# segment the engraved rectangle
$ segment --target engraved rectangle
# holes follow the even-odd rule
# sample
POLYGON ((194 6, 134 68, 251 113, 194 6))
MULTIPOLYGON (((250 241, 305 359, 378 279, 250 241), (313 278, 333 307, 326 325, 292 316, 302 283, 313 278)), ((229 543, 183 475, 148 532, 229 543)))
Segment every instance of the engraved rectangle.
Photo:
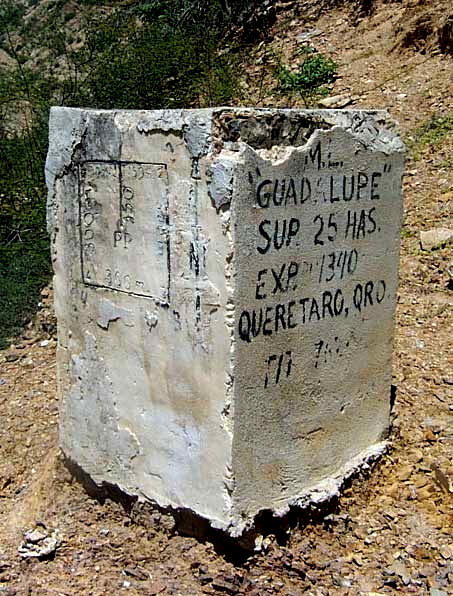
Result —
POLYGON ((112 161, 87 161, 78 165, 79 184, 80 232, 82 277, 85 284, 153 298, 164 304, 169 303, 169 255, 167 169, 164 164, 112 161))

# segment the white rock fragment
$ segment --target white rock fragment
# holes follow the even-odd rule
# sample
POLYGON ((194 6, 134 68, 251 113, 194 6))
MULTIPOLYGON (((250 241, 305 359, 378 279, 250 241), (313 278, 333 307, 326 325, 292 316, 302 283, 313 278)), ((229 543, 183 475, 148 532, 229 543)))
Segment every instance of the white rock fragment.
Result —
POLYGON ((318 105, 325 108, 343 108, 352 103, 354 99, 349 95, 343 94, 341 95, 336 95, 327 97, 323 99, 319 100, 318 105))
POLYGON ((453 230, 446 228, 435 228, 424 231, 420 231, 420 245, 423 250, 431 250, 435 248, 441 247, 449 242, 453 239, 453 230))
POLYGON ((62 402, 60 439, 63 452, 97 482, 118 485, 124 492, 170 507, 191 510, 233 536, 241 535, 264 509, 283 516, 290 507, 318 503, 336 494, 345 478, 383 453, 389 422, 392 344, 402 205, 400 193, 404 148, 385 112, 216 108, 207 110, 103 111, 54 108, 51 113, 49 150, 46 171, 49 192, 48 213, 55 272, 55 304, 59 325, 58 370, 62 402))
POLYGON ((61 544, 62 540, 59 530, 56 529, 49 531, 43 526, 40 526, 28 531, 24 535, 24 540, 18 548, 19 555, 23 558, 44 558, 52 555, 61 544))
POLYGON ((305 42, 309 40, 314 37, 316 37, 320 35, 322 35, 322 31, 319 29, 315 29, 308 31, 299 33, 296 38, 298 42, 305 42))

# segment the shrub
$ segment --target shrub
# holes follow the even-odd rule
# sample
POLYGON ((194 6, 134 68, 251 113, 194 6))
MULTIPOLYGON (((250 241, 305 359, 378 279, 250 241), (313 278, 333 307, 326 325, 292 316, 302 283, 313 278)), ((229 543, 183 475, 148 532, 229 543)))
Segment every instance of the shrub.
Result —
POLYGON ((277 76, 280 86, 281 91, 288 95, 299 94, 307 108, 313 106, 318 98, 328 94, 328 90, 324 85, 334 82, 337 70, 337 64, 330 58, 325 56, 321 53, 316 52, 314 48, 307 47, 303 49, 304 57, 302 62, 296 70, 290 70, 288 66, 280 64, 277 69, 277 76))
POLYGON ((85 46, 73 59, 75 64, 80 65, 83 81, 78 94, 68 101, 72 105, 83 103, 91 107, 141 109, 152 109, 168 107, 201 107, 227 102, 237 90, 235 67, 237 61, 232 53, 220 53, 219 48, 224 26, 218 12, 217 2, 191 3, 181 1, 177 2, 156 1, 144 3, 128 11, 118 10, 111 15, 102 17, 93 25, 87 29, 85 46), (207 5, 206 14, 196 12, 198 4, 207 5))
POLYGON ((47 238, 42 238, 33 242, 14 242, 10 245, 2 247, 0 251, 0 278, 2 282, 2 290, 0 294, 0 348, 6 347, 9 338, 17 334, 22 326, 30 319, 35 311, 39 298, 39 291, 49 281, 50 273, 50 265, 48 255, 48 243, 47 238))
POLYGON ((45 221, 45 205, 44 162, 47 145, 47 118, 51 87, 41 75, 26 68, 27 49, 12 41, 14 30, 21 26, 22 9, 12 2, 4 2, 0 10, 0 23, 1 41, 15 61, 15 68, 0 70, 0 279, 1 283, 0 300, 0 346, 4 347, 5 343, 32 314, 38 300, 40 288, 48 281, 50 274, 50 263, 45 221))
POLYGON ((21 134, 0 138, 0 279, 1 283, 0 300, 0 348, 5 347, 7 339, 17 333, 19 329, 31 316, 38 302, 39 290, 48 282, 50 275, 49 245, 46 231, 45 212, 45 190, 42 167, 45 149, 45 144, 42 137, 46 130, 45 126, 38 130, 27 130, 21 134))

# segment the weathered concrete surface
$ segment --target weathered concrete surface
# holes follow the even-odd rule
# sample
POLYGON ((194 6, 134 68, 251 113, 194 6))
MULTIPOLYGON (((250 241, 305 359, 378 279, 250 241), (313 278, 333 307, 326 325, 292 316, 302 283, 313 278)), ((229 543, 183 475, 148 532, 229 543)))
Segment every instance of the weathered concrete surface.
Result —
POLYGON ((56 108, 51 111, 50 146, 46 169, 49 192, 48 215, 52 243, 59 336, 58 370, 61 398, 61 445, 64 452, 98 482, 110 482, 127 492, 163 505, 190 509, 233 535, 240 535, 264 508, 282 515, 290 505, 328 498, 349 474, 383 449, 389 421, 393 321, 398 270, 403 148, 385 112, 266 110, 222 108, 194 111, 96 111, 56 108))

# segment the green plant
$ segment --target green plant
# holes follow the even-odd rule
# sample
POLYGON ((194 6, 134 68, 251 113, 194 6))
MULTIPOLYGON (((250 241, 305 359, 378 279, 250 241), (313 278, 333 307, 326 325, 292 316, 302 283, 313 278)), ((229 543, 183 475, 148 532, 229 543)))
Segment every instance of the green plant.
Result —
POLYGON ((411 238, 416 236, 416 232, 408 227, 407 224, 403 226, 401 230, 401 237, 404 238, 411 238))
POLYGON ((37 122, 34 128, 26 128, 20 133, 11 133, 6 137, 0 137, 0 338, 0 348, 5 346, 8 338, 14 335, 19 329, 32 315, 37 304, 40 290, 48 281, 50 277, 49 243, 46 231, 45 212, 45 188, 42 167, 44 157, 46 128, 44 124, 37 122))
POLYGON ((7 339, 17 332, 22 324, 31 317, 39 299, 39 291, 50 277, 49 241, 46 233, 45 216, 45 202, 44 163, 47 146, 47 119, 54 86, 37 70, 33 71, 26 66, 28 46, 20 44, 15 33, 20 25, 18 18, 21 12, 13 2, 7 1, 0 8, 0 34, 1 42, 15 62, 14 68, 0 69, 0 299, 0 347, 4 347, 7 339))
POLYGON ((406 141, 411 157, 416 160, 420 158, 420 154, 424 148, 441 143, 453 130, 453 113, 449 113, 443 116, 433 115, 423 124, 416 130, 414 134, 410 137, 406 141))
POLYGON ((0 349, 6 347, 8 339, 18 333, 20 329, 32 316, 36 308, 39 298, 39 291, 50 279, 50 261, 48 257, 48 241, 45 235, 40 238, 36 238, 33 242, 16 240, 0 249, 0 277, 2 288, 0 295, 0 349))
POLYGON ((71 20, 75 17, 77 13, 74 11, 69 11, 71 12, 67 12, 64 16, 64 21, 67 22, 71 20))
MULTIPOLYGON (((50 275, 49 245, 45 223, 45 192, 43 175, 39 167, 42 163, 42 156, 37 149, 40 132, 28 130, 24 133, 0 140, 0 180, 1 184, 0 205, 0 347, 5 347, 7 339, 15 334, 24 323, 31 318, 38 301, 39 290, 48 282, 50 275)), ((42 144, 41 151, 46 146, 42 144)))
POLYGON ((13 2, 10 0, 5 0, 0 7, 0 36, 4 35, 4 34, 20 27, 25 11, 25 7, 17 2, 13 2))
POLYGON ((66 101, 71 105, 81 103, 92 107, 142 109, 173 107, 203 107, 227 102, 237 91, 236 70, 237 54, 233 52, 220 52, 220 42, 225 34, 227 19, 225 14, 222 21, 220 5, 216 0, 197 2, 158 0, 132 6, 131 10, 119 9, 98 19, 86 27, 86 40, 82 49, 70 56, 74 69, 78 69, 79 93, 66 101), (137 28, 137 17, 141 24, 137 28))
POLYGON ((324 86, 335 81, 337 66, 335 62, 330 58, 310 47, 305 47, 302 51, 304 55, 303 61, 298 65, 297 69, 292 70, 286 65, 279 64, 276 71, 276 75, 282 92, 290 96, 298 94, 302 99, 306 108, 313 106, 318 98, 328 94, 328 89, 324 86))

